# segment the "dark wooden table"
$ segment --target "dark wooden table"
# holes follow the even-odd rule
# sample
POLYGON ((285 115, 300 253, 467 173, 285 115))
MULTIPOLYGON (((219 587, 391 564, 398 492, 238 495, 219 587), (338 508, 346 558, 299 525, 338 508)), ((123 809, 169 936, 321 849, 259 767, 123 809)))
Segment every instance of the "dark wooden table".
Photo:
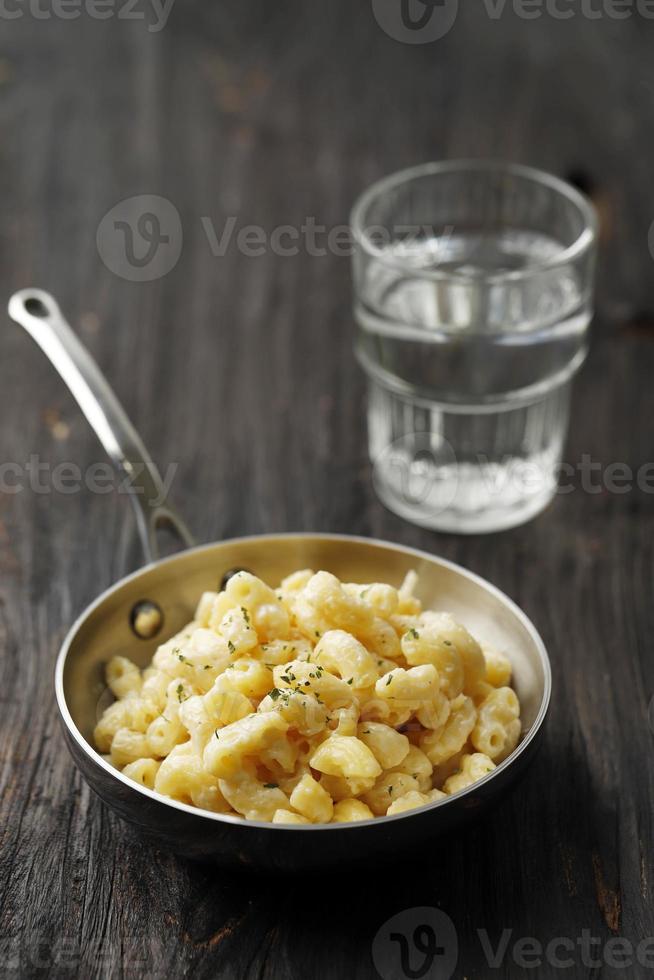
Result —
POLYGON ((654 108, 654 25, 637 13, 620 21, 612 16, 524 19, 507 8, 494 20, 482 3, 465 5, 449 33, 435 43, 408 45, 385 35, 366 0, 210 2, 178 0, 161 31, 114 5, 105 21, 82 9, 76 19, 61 19, 44 0, 39 8, 7 2, 0 16, 0 295, 37 283, 53 291, 110 378, 161 467, 177 464, 172 496, 201 540, 288 529, 354 532, 417 546, 467 565, 508 592, 537 624, 550 650, 556 687, 544 747, 523 785, 483 823, 440 845, 421 863, 355 878, 269 880, 227 874, 146 846, 89 792, 66 754, 53 702, 52 669, 59 644, 73 619, 95 595, 140 562, 134 524, 124 495, 56 491, 52 474, 59 463, 89 464, 102 459, 93 436, 56 375, 22 332, 5 321, 0 346, 0 651, 1 921, 0 976, 373 978, 372 941, 391 915, 420 906, 439 908, 453 920, 460 945, 455 977, 645 977, 654 966, 651 943, 648 967, 637 963, 635 946, 654 935, 653 750, 647 707, 654 690, 653 509, 650 486, 610 494, 594 474, 595 493, 576 485, 530 525, 502 535, 466 539, 423 532, 390 515, 373 497, 366 453, 363 382, 351 355, 349 261, 337 255, 247 255, 233 241, 213 255, 206 227, 220 235, 231 215, 242 226, 299 226, 308 216, 328 228, 345 223, 355 194, 383 173, 432 157, 491 156, 531 163, 576 180, 591 191, 602 214, 602 244, 593 350, 576 386, 567 461, 623 462, 635 471, 652 459, 652 377, 654 373, 654 268, 647 237, 654 214, 652 115, 654 108), (162 195, 178 209, 184 244, 175 269, 152 282, 130 282, 101 261, 95 241, 100 220, 118 201, 141 194, 162 195), (523 939, 568 939, 537 966, 523 939), (487 943, 507 946, 500 966, 493 970, 483 951, 487 943), (26 467, 49 464, 39 483, 26 467))

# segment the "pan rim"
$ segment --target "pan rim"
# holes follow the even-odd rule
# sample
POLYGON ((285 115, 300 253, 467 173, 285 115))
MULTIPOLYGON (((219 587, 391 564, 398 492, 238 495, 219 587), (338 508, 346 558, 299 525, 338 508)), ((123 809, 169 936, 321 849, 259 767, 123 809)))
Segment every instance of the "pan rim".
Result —
POLYGON ((407 819, 447 805, 453 801, 462 799, 489 783, 516 762, 533 741, 543 725, 549 709, 552 690, 552 672, 548 653, 540 634, 526 613, 504 592, 483 577, 450 560, 399 543, 359 535, 301 532, 278 532, 280 533, 247 535, 199 545, 143 566, 120 579, 105 590, 85 608, 70 627, 62 644, 55 665, 55 693, 59 713, 68 732, 89 759, 110 776, 149 799, 197 818, 250 829, 293 832, 356 830, 407 819), (534 721, 512 753, 490 773, 464 789, 446 798, 397 814, 353 822, 301 825, 256 821, 201 809, 172 799, 140 785, 109 764, 84 737, 73 720, 66 702, 63 675, 67 656, 74 640, 85 621, 115 592, 153 569, 176 563, 184 556, 210 550, 223 545, 236 545, 257 540, 271 542, 290 538, 307 538, 359 544, 393 550, 439 565, 459 574, 480 586, 505 605, 522 624, 534 643, 543 670, 544 686, 542 699, 534 721))

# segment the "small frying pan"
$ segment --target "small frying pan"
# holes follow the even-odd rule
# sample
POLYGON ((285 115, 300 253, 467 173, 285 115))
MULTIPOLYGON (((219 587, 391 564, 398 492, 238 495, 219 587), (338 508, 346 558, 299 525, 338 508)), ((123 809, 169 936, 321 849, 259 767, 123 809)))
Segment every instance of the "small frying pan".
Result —
POLYGON ((62 376, 116 467, 129 478, 147 565, 106 590, 81 614, 68 633, 57 659, 55 675, 56 698, 69 750, 86 781, 107 805, 159 844, 190 857, 212 859, 223 866, 282 871, 365 866, 423 844, 455 829, 506 793, 531 760, 540 740, 551 693, 551 672, 546 650, 534 626, 514 603, 490 583, 452 563, 400 545, 360 537, 305 533, 247 537, 196 547, 187 528, 166 502, 163 484, 152 459, 93 360, 64 319, 55 300, 43 290, 26 289, 14 294, 9 303, 9 316, 28 331, 62 376), (398 586, 412 568, 419 576, 418 595, 426 608, 446 609, 487 642, 505 651, 513 663, 515 687, 522 705, 523 737, 512 755, 479 782, 449 798, 409 812, 351 824, 293 825, 262 823, 206 811, 170 799, 133 782, 111 766, 94 748, 92 732, 107 699, 103 665, 115 654, 126 655, 143 667, 149 663, 159 644, 182 628, 192 617, 198 599, 205 590, 216 590, 226 572, 236 567, 246 567, 272 585, 299 568, 326 569, 345 581, 382 581, 398 586), (160 561, 156 531, 164 524, 173 530, 188 549, 160 561))

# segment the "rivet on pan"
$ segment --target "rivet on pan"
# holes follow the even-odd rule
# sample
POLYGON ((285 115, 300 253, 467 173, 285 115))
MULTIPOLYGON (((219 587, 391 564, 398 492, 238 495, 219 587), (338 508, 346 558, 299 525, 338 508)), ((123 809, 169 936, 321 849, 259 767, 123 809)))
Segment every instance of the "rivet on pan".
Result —
POLYGON ((219 591, 223 591, 226 587, 230 579, 240 572, 246 572, 250 574, 254 574, 249 569, 242 567, 235 567, 225 572, 222 578, 220 583, 220 587, 219 591))
POLYGON ((132 629, 137 636, 142 639, 152 639, 159 632, 163 625, 164 618, 161 610, 157 604, 148 600, 142 600, 135 604, 130 614, 130 622, 132 629))

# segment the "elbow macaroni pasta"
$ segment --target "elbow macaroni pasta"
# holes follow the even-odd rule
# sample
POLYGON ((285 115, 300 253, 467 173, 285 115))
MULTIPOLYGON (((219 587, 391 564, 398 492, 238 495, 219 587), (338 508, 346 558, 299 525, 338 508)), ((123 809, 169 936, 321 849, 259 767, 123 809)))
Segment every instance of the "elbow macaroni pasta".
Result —
POLYGON ((96 747, 119 769, 138 784, 186 804, 247 819, 290 825, 348 823, 407 812, 461 791, 489 773, 515 749, 521 735, 520 704, 511 684, 511 663, 502 652, 483 646, 447 612, 423 611, 414 591, 418 576, 410 571, 399 590, 385 583, 343 583, 326 571, 301 570, 287 577, 275 591, 248 571, 233 575, 222 592, 202 594, 192 623, 158 648, 149 667, 142 671, 123 655, 113 657, 106 666, 106 681, 116 699, 104 712, 94 731, 96 747))

